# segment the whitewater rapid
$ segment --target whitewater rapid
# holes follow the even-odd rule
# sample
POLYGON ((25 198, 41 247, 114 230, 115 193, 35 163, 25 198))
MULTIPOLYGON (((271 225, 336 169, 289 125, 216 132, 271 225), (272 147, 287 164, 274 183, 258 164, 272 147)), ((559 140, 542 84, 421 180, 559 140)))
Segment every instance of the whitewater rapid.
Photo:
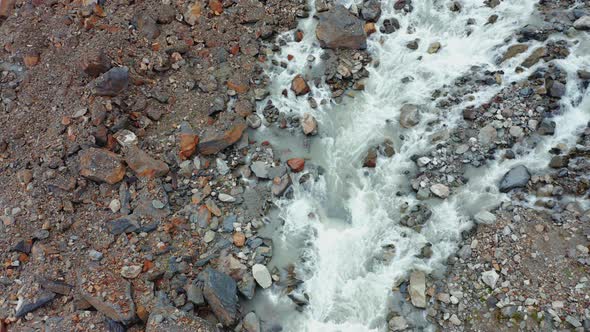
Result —
MULTIPOLYGON (((562 142, 573 144, 578 127, 590 120, 590 98, 580 94, 575 74, 581 65, 589 65, 585 50, 573 51, 569 58, 556 61, 568 74, 567 94, 562 101, 563 115, 555 119, 557 126, 556 134, 544 140, 534 149, 514 160, 502 163, 492 162, 481 169, 480 173, 445 201, 427 202, 434 215, 419 232, 399 225, 400 207, 404 204, 414 205, 419 202, 410 188, 407 172, 416 169, 410 156, 423 154, 433 148, 428 136, 444 126, 452 130, 460 120, 463 107, 484 103, 510 83, 525 79, 537 66, 516 75, 515 68, 541 43, 532 41, 528 51, 499 66, 496 59, 514 42, 514 32, 530 21, 536 0, 506 0, 494 9, 484 6, 482 0, 463 0, 461 12, 451 12, 446 6, 448 1, 413 1, 414 10, 406 15, 393 11, 393 1, 381 1, 382 19, 396 17, 402 28, 390 35, 376 33, 370 37, 368 48, 377 65, 368 68, 370 75, 363 92, 339 105, 329 104, 312 110, 302 97, 281 95, 296 74, 311 72, 320 61, 321 50, 315 38, 315 20, 311 17, 301 22, 299 27, 304 33, 303 41, 286 43, 276 60, 284 61, 289 54, 295 56, 286 70, 269 70, 272 91, 269 97, 280 110, 297 114, 312 113, 319 122, 320 135, 313 140, 308 156, 313 164, 321 166, 325 170, 312 185, 303 186, 294 180, 292 198, 279 201, 279 218, 283 220, 281 240, 275 243, 275 252, 294 250, 293 242, 300 244, 295 255, 302 259, 297 263, 298 274, 304 281, 297 291, 310 297, 302 312, 287 312, 280 308, 294 308, 291 300, 278 288, 264 291, 264 306, 269 316, 262 319, 279 321, 284 331, 317 331, 330 332, 387 331, 387 311, 391 303, 392 288, 416 268, 428 272, 443 270, 446 259, 456 251, 463 231, 471 227, 472 211, 464 202, 485 201, 480 208, 490 208, 500 203, 505 196, 497 192, 496 184, 503 174, 515 164, 524 164, 534 171, 546 167, 549 159, 548 148, 562 142), (445 112, 433 131, 427 122, 441 118, 431 98, 432 92, 467 73, 473 65, 506 72, 500 85, 482 87, 469 99, 445 112), (382 142, 388 137, 396 143, 396 154, 391 158, 378 158, 376 169, 368 170, 361 165, 368 149, 382 142), (424 113, 419 125, 408 130, 398 126, 399 108, 406 103, 421 105, 434 111, 424 113), (429 260, 419 259, 420 250, 427 243, 432 243, 433 255, 429 260), (377 260, 387 246, 396 248, 391 260, 377 260), (425 52, 432 42, 441 42, 442 48, 436 55, 425 52), (418 38, 421 45, 415 52, 405 47, 407 43, 418 38), (492 14, 500 16, 494 25, 485 24, 492 14), (406 77, 414 78, 408 83, 400 82, 406 77), (475 24, 467 26, 468 19, 475 19, 475 24)), ((318 101, 331 95, 328 87, 312 85, 312 96, 318 101)))

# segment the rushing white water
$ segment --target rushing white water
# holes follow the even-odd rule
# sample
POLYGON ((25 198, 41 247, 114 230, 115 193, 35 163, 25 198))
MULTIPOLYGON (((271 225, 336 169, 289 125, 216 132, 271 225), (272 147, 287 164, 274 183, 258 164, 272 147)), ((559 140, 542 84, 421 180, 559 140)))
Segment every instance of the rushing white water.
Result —
MULTIPOLYGON (((590 100, 579 93, 575 71, 582 65, 589 65, 585 50, 575 51, 568 59, 557 63, 568 72, 567 96, 563 98, 563 115, 557 119, 557 133, 520 158, 504 163, 494 162, 482 169, 480 174, 446 201, 430 202, 433 216, 420 232, 399 225, 400 207, 405 203, 414 204, 418 201, 408 188, 409 176, 404 172, 415 168, 410 156, 431 150, 429 119, 445 118, 435 129, 444 126, 454 128, 464 106, 483 103, 509 83, 524 79, 535 67, 516 75, 514 69, 533 49, 498 67, 495 60, 506 48, 505 39, 528 21, 534 10, 535 0, 506 0, 494 9, 483 6, 482 0, 464 0, 461 12, 454 13, 445 8, 447 1, 425 0, 413 2, 414 11, 406 15, 393 12, 393 1, 382 1, 382 19, 396 17, 402 28, 390 35, 375 34, 369 41, 369 49, 380 65, 370 69, 370 76, 364 92, 342 105, 312 110, 302 98, 282 97, 281 92, 296 74, 310 71, 308 56, 313 55, 318 63, 321 52, 315 39, 313 18, 299 24, 306 38, 300 43, 293 42, 284 47, 280 59, 289 54, 294 56, 286 71, 269 71, 274 90, 270 97, 279 109, 296 113, 312 112, 319 122, 320 137, 314 140, 312 148, 313 163, 320 165, 327 171, 308 189, 294 183, 294 198, 279 202, 280 216, 284 221, 282 247, 294 239, 307 239, 300 253, 304 259, 299 265, 299 271, 305 279, 300 292, 309 295, 309 303, 302 312, 278 318, 286 331, 386 331, 386 315, 393 285, 415 269, 430 271, 440 269, 449 255, 455 251, 463 230, 471 226, 471 211, 464 206, 472 201, 500 202, 503 197, 495 187, 499 178, 515 164, 527 164, 533 171, 547 166, 549 147, 562 142, 572 145, 576 130, 590 119, 590 100), (472 98, 443 114, 438 114, 430 97, 433 91, 463 75, 475 64, 492 70, 503 68, 505 74, 503 86, 482 87, 472 98), (362 168, 362 161, 368 148, 382 142, 384 138, 392 138, 397 144, 394 158, 380 158, 374 171, 362 168), (399 108, 406 103, 420 104, 433 111, 424 113, 420 124, 413 129, 401 129, 397 123, 399 108), (416 257, 426 242, 433 243, 433 257, 427 261, 416 257), (377 259, 385 246, 395 246, 395 257, 386 261, 377 259), (440 52, 432 55, 426 52, 430 42, 442 43, 440 52), (413 52, 404 46, 416 38, 420 39, 420 48, 413 52), (500 17, 494 25, 485 24, 492 13, 500 17), (465 26, 468 18, 475 18, 475 25, 465 26), (403 77, 413 77, 413 82, 401 83, 403 77), (406 137, 403 141, 396 139, 401 133, 406 137)), ((269 290, 264 295, 274 308, 291 302, 279 290, 269 290)), ((330 95, 328 88, 314 85, 312 95, 319 100, 330 95)))

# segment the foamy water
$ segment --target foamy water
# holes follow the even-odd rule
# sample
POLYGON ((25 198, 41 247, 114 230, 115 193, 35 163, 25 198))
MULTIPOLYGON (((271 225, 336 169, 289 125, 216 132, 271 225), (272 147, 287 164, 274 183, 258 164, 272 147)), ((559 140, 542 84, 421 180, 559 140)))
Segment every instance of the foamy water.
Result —
MULTIPOLYGON (((286 71, 268 71, 273 83, 271 98, 279 109, 299 114, 310 111, 319 121, 320 135, 312 143, 312 162, 323 167, 326 171, 309 189, 294 183, 294 199, 279 201, 280 217, 284 220, 282 243, 277 243, 275 251, 292 247, 285 244, 294 239, 303 239, 299 253, 303 259, 298 265, 298 273, 305 280, 299 291, 309 296, 309 303, 302 313, 287 314, 283 311, 262 319, 279 321, 286 331, 387 331, 386 315, 393 285, 417 268, 428 272, 441 269, 448 256, 455 252, 463 231, 471 226, 471 209, 466 202, 485 199, 491 205, 498 204, 505 196, 497 192, 497 182, 506 171, 517 164, 524 164, 534 171, 545 168, 549 161, 548 149, 558 143, 574 144, 576 133, 590 118, 590 99, 580 93, 575 72, 583 65, 590 65, 584 51, 573 50, 569 59, 556 61, 568 74, 567 96, 562 99, 564 114, 556 119, 557 128, 556 134, 540 143, 537 148, 515 160, 501 163, 493 162, 481 169, 481 173, 447 200, 429 203, 434 215, 419 233, 399 224, 400 208, 404 203, 417 204, 415 196, 408 188, 409 176, 403 172, 416 168, 410 156, 423 154, 433 148, 428 137, 433 131, 425 123, 440 116, 433 111, 423 114, 421 123, 412 129, 402 129, 397 123, 400 107, 406 103, 422 105, 428 109, 436 110, 430 96, 434 90, 452 82, 475 65, 491 70, 503 69, 506 74, 502 85, 484 87, 473 95, 473 99, 450 109, 436 128, 453 128, 461 118, 461 109, 467 105, 483 103, 508 84, 526 78, 536 67, 517 75, 513 70, 535 47, 498 67, 495 60, 507 47, 505 40, 528 21, 534 10, 535 0, 506 0, 494 9, 483 6, 482 0, 464 0, 461 13, 453 13, 446 8, 446 1, 425 0, 413 2, 414 11, 406 15, 393 12, 393 1, 382 1, 382 19, 396 17, 402 28, 390 35, 373 34, 369 42, 369 50, 380 65, 370 69, 370 76, 364 92, 340 105, 334 105, 312 110, 304 98, 282 97, 281 92, 296 74, 309 72, 308 56, 313 55, 318 63, 321 52, 315 39, 315 21, 311 18, 300 23, 305 37, 301 43, 290 43, 284 48, 279 59, 283 59, 288 54, 295 55, 286 71), (361 165, 368 148, 382 142, 386 138, 392 138, 396 143, 396 154, 391 158, 379 158, 376 169, 368 170, 361 165), (433 257, 426 261, 417 257, 422 247, 428 242, 432 243, 433 257), (394 258, 386 261, 376 259, 386 246, 395 246, 394 258), (436 55, 425 52, 431 42, 440 42, 443 46, 436 55), (420 39, 420 49, 411 52, 405 45, 416 38, 420 39), (494 25, 485 25, 492 13, 500 17, 494 25), (414 80, 406 84, 401 83, 402 78, 411 76, 414 80), (467 28, 466 23, 470 17, 477 22, 467 28), (396 139, 401 133, 406 137, 403 141, 396 139)), ((265 310, 292 306, 289 299, 276 288, 264 292, 265 310)), ((331 95, 325 86, 313 87, 312 95, 319 100, 331 95)))

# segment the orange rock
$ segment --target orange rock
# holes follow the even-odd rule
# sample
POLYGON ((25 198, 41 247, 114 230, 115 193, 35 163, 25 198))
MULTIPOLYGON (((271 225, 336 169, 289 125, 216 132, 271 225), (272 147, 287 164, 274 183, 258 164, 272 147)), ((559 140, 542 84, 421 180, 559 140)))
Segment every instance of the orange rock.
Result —
POLYGON ((198 1, 191 5, 190 5, 187 11, 184 15, 184 18, 187 23, 191 25, 195 25, 197 20, 201 15, 202 9, 201 5, 198 1))
POLYGON ((233 240, 235 246, 240 247, 244 246, 246 239, 246 238, 244 234, 240 232, 237 232, 233 234, 233 240))
POLYGON ((245 123, 240 122, 231 128, 221 135, 219 135, 204 139, 201 143, 198 144, 198 150, 200 154, 206 155, 210 155, 215 154, 232 145, 238 141, 241 137, 246 127, 245 123))
POLYGON ((310 88, 305 80, 301 75, 297 75, 293 80, 291 86, 291 90, 294 91, 297 96, 306 94, 310 92, 310 88))
POLYGON ((305 161, 303 158, 292 158, 287 161, 288 166, 290 167, 293 172, 299 172, 303 170, 304 169, 305 161))
POLYGON ((217 0, 210 0, 209 3, 209 7, 213 12, 215 15, 219 15, 223 13, 223 5, 221 1, 217 0))
POLYGON ((102 74, 108 71, 111 67, 111 63, 109 58, 104 52, 100 51, 101 52, 94 53, 84 56, 81 62, 81 66, 83 71, 88 75, 92 77, 97 77, 102 74))
POLYGON ((144 151, 135 146, 130 146, 126 154, 125 160, 128 165, 138 176, 149 177, 160 177, 165 175, 169 172, 169 168, 167 164, 162 161, 155 159, 148 154, 144 151))
POLYGON ((366 22, 364 28, 365 32, 367 35, 367 36, 372 34, 376 32, 375 22, 366 22))
POLYGON ((24 63, 27 68, 31 68, 35 66, 39 63, 40 57, 39 53, 35 51, 30 51, 32 52, 28 52, 24 57, 24 63))
POLYGON ((249 88, 249 84, 247 79, 242 77, 234 77, 227 81, 227 87, 241 94, 248 92, 249 88))
POLYGON ((185 160, 190 158, 196 151, 199 140, 199 138, 197 135, 188 133, 179 133, 180 147, 180 155, 181 159, 185 160))
POLYGON ((15 2, 15 0, 0 0, 0 17, 7 17, 11 15, 14 8, 15 2))

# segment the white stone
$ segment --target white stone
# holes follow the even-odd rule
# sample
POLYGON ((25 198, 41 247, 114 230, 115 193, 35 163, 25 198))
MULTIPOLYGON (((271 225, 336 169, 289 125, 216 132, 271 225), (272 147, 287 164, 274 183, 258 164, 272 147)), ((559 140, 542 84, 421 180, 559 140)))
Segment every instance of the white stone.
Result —
POLYGON ((449 320, 452 324, 457 325, 455 326, 461 325, 461 321, 460 320, 457 316, 458 315, 453 314, 449 319, 449 320))
POLYGON ((586 15, 586 16, 581 17, 575 21, 573 25, 575 29, 580 30, 590 30, 590 16, 586 15))
POLYGON ((407 322, 404 317, 398 316, 391 319, 388 324, 389 326, 389 330, 392 331, 401 331, 405 330, 408 326, 407 322))
POLYGON ((421 308, 426 308, 426 293, 425 295, 426 290, 425 279, 426 277, 424 272, 420 271, 415 271, 411 273, 410 278, 409 292, 412 304, 416 307, 421 308))
POLYGON ((252 273, 254 278, 261 287, 266 289, 266 288, 270 287, 272 283, 272 279, 267 267, 261 264, 256 264, 252 266, 252 273))
POLYGON ((115 213, 119 211, 121 207, 121 204, 119 200, 118 199, 114 199, 110 202, 109 207, 113 213, 115 213))
POLYGON ((442 184, 435 184, 430 187, 430 191, 436 196, 443 199, 448 197, 450 193, 450 189, 446 186, 442 184))
POLYGON ((233 196, 227 195, 229 194, 220 193, 218 197, 220 201, 225 202, 235 202, 236 200, 233 196))
POLYGON ((140 267, 142 266, 135 265, 133 266, 125 266, 121 269, 120 273, 124 278, 129 279, 133 279, 137 277, 140 273, 142 268, 140 267))
POLYGON ((488 225, 494 223, 496 220, 496 216, 492 213, 488 211, 481 211, 475 215, 474 218, 476 222, 480 224, 484 224, 488 225))
POLYGON ((481 276, 482 281, 491 288, 494 289, 499 277, 495 270, 491 270, 482 273, 481 276))

